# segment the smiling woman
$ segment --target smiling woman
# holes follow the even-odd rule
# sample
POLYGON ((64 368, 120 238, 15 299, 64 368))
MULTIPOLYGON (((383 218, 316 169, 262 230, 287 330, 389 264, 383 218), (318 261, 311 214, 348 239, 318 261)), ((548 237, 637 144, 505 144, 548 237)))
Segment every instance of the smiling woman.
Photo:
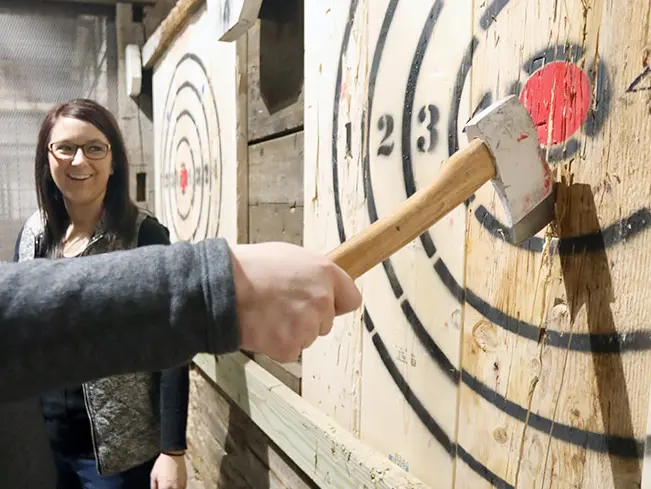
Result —
POLYGON ((117 123, 111 112, 95 102, 81 99, 71 101, 56 107, 47 114, 41 126, 36 150, 35 173, 39 206, 46 216, 47 224, 44 235, 44 246, 64 247, 63 256, 75 256, 67 247, 70 243, 88 241, 105 208, 106 224, 110 230, 126 239, 132 238, 135 231, 133 223, 138 210, 129 197, 129 168, 128 157, 123 139, 117 123))
MULTIPOLYGON (((63 256, 76 256, 80 251, 79 246, 85 247, 94 229, 94 225, 101 213, 109 179, 113 172, 111 157, 109 150, 111 146, 102 132, 91 123, 70 117, 61 117, 52 128, 50 138, 52 142, 48 143, 49 157, 49 168, 52 179, 63 196, 67 212, 72 222, 64 239, 62 252, 63 256)), ((45 174, 45 166, 40 173, 45 174)))
MULTIPOLYGON (((41 397, 42 412, 58 471, 58 489, 125 489, 149 487, 150 478, 156 482, 159 489, 186 488, 185 462, 187 410, 189 390, 188 366, 184 365, 159 372, 130 374, 101 379, 45 393, 41 397)), ((39 133, 35 158, 35 176, 39 209, 25 224, 17 243, 17 260, 70 258, 156 244, 169 244, 169 231, 154 218, 140 211, 129 197, 129 161, 119 126, 110 111, 92 100, 76 99, 55 107, 45 116, 39 133)))

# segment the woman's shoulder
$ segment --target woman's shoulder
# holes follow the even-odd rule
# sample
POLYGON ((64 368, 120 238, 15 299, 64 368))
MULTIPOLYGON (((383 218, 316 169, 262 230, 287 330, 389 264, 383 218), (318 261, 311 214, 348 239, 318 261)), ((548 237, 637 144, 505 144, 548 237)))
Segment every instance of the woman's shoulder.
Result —
POLYGON ((36 252, 35 246, 36 246, 35 240, 43 233, 45 225, 44 222, 44 215, 40 210, 36 210, 33 214, 26 219, 19 231, 15 243, 13 261, 22 261, 28 258, 33 258, 36 252))
POLYGON ((142 221, 139 227, 138 236, 138 247, 142 246, 158 244, 170 244, 170 236, 169 229, 160 222, 153 214, 141 210, 142 215, 141 217, 142 221))

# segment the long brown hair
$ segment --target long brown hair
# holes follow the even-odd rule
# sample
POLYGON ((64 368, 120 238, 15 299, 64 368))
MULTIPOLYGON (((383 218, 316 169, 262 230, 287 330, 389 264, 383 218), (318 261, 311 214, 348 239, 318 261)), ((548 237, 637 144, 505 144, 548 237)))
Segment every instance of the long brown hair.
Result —
POLYGON ((129 193, 129 162, 124 140, 116 120, 111 112, 93 100, 85 99, 74 99, 54 107, 46 114, 39 132, 35 157, 35 178, 38 204, 45 220, 44 250, 49 250, 58 245, 70 224, 70 219, 64 204, 63 196, 53 180, 49 169, 48 150, 52 130, 57 121, 63 117, 73 118, 92 124, 106 136, 111 146, 113 167, 113 173, 108 181, 103 207, 108 232, 126 239, 131 239, 135 231, 134 224, 138 209, 131 199, 129 193))

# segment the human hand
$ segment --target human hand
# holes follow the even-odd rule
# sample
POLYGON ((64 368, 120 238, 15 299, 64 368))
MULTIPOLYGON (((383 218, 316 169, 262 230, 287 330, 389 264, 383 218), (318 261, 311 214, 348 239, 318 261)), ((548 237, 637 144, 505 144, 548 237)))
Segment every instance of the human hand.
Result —
POLYGON ((264 354, 280 362, 295 361, 303 349, 309 347, 319 335, 325 335, 330 332, 335 316, 353 311, 361 305, 362 297, 351 277, 325 256, 310 252, 304 248, 286 243, 263 243, 259 244, 235 245, 231 247, 238 316, 241 335, 241 348, 250 352, 264 354))
POLYGON ((187 483, 187 472, 184 454, 174 455, 169 455, 161 452, 155 463, 150 476, 150 489, 186 489, 187 483))

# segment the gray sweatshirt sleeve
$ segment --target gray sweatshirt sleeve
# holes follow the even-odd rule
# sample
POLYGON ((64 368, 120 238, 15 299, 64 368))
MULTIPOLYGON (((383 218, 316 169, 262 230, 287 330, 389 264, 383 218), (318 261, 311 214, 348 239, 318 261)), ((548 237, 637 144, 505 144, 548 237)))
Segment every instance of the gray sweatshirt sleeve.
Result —
POLYGON ((33 396, 45 390, 127 372, 154 371, 187 362, 197 353, 219 354, 235 351, 239 348, 240 335, 237 321, 230 253, 227 243, 221 239, 212 239, 197 244, 179 243, 167 246, 152 246, 67 260, 36 260, 0 264, 0 401, 15 400, 33 396))

